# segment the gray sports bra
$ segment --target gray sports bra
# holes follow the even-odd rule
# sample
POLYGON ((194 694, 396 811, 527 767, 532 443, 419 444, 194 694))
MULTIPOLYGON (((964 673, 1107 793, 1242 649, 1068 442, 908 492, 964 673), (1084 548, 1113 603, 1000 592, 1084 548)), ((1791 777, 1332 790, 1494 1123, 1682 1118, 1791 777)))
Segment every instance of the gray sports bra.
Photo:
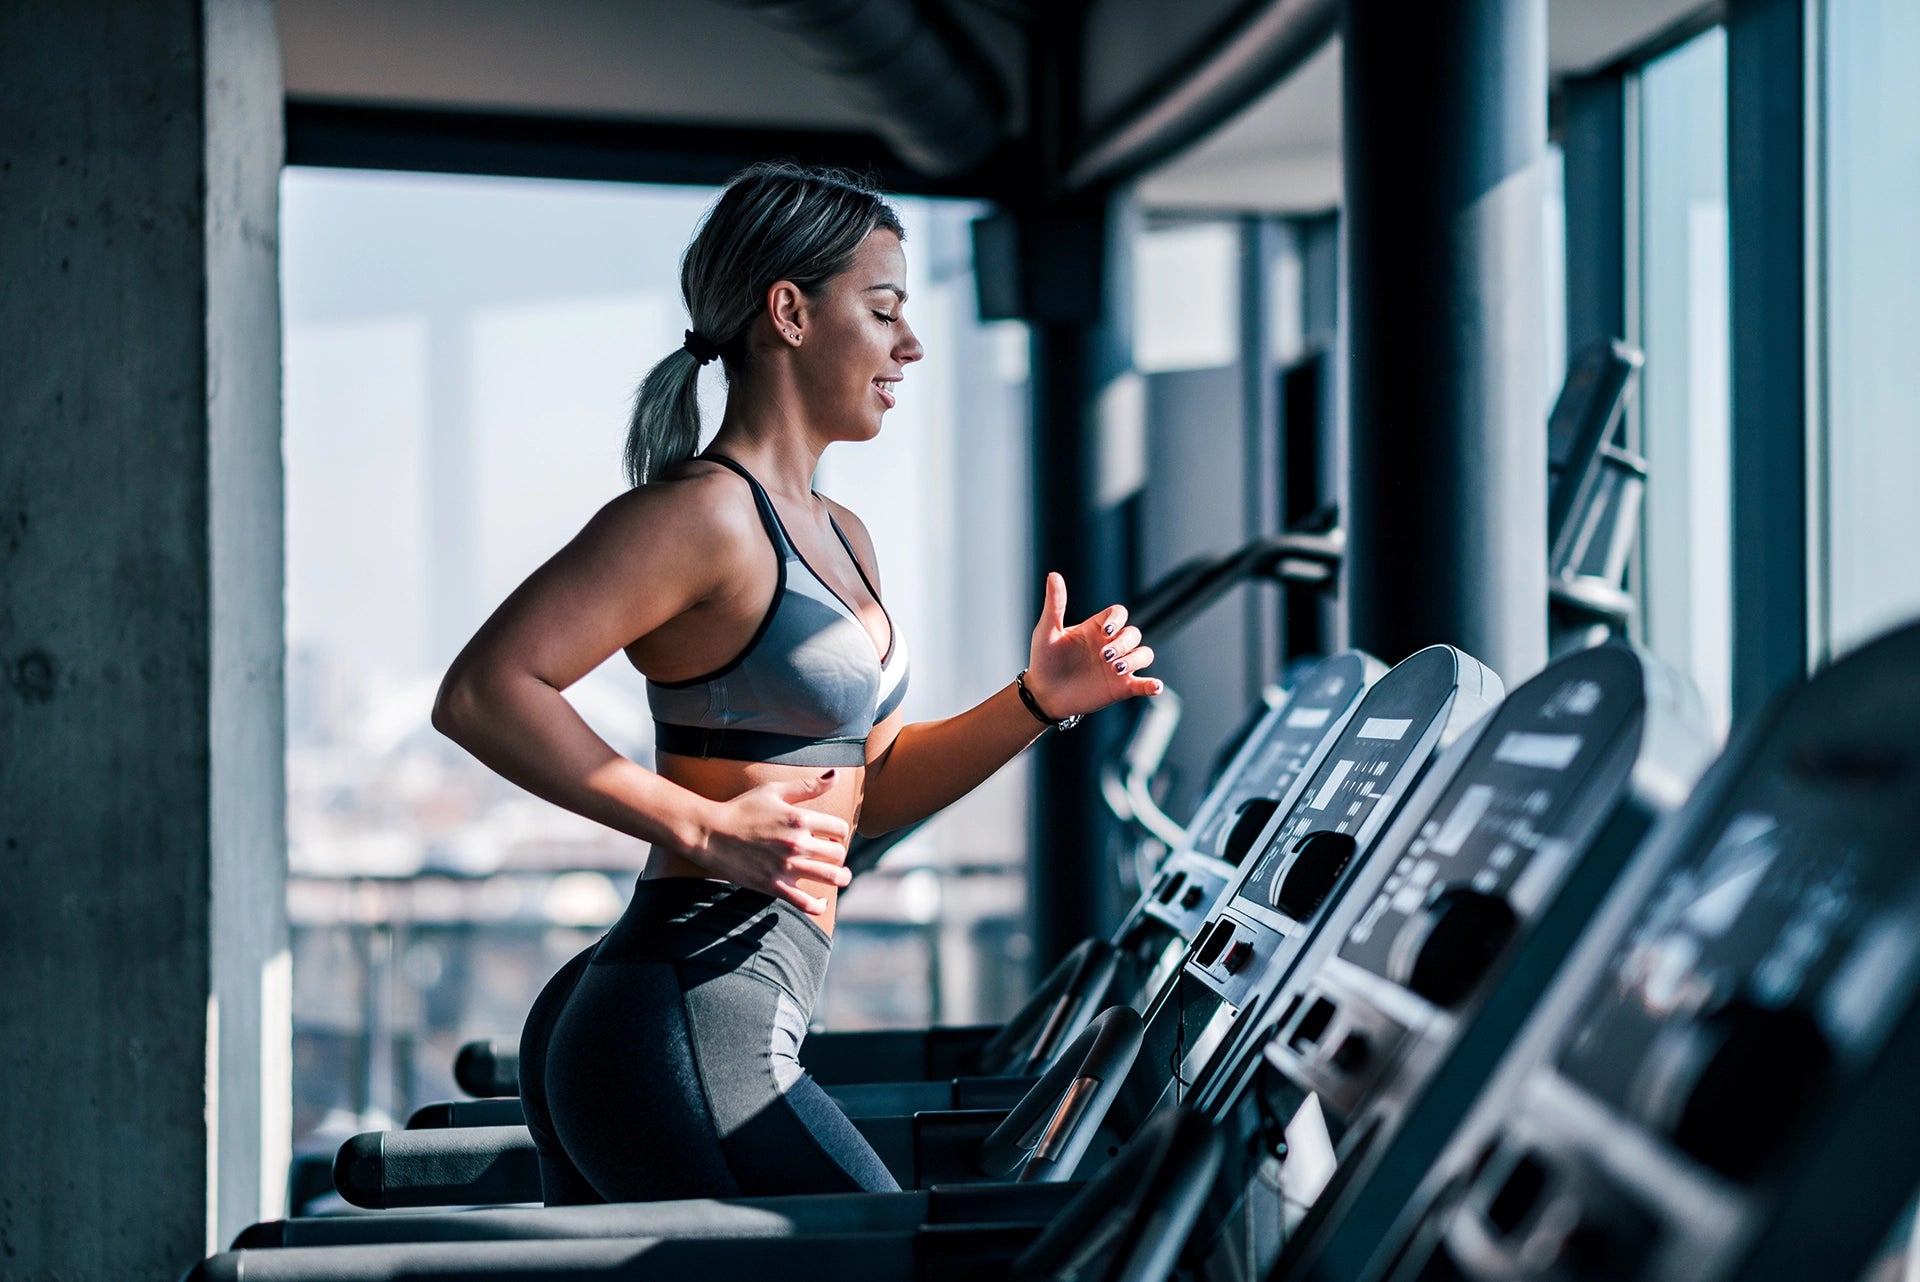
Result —
MULTIPOLYGON (((683 682, 646 682, 658 749, 680 755, 810 766, 864 766, 867 733, 900 706, 907 688, 908 664, 904 643, 887 615, 889 643, 885 657, 876 654, 871 636, 854 611, 812 569, 789 536, 763 487, 744 468, 725 456, 709 454, 700 457, 731 469, 750 485, 762 522, 779 557, 778 582, 765 615, 744 651, 720 669, 683 682)), ((880 600, 837 523, 832 525, 868 592, 880 600)))

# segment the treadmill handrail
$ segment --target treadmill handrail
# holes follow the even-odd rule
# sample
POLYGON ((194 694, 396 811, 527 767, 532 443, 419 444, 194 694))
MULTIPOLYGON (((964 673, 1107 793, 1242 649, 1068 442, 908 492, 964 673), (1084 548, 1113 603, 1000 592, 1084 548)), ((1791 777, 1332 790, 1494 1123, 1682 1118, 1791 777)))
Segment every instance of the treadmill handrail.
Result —
POLYGON ((1141 1016, 1128 1006, 1113 1006, 1102 1012, 1056 1059, 1051 1068, 978 1146, 977 1166, 983 1174, 1000 1177, 1019 1169, 1021 1182, 1056 1182, 1070 1177, 1138 1053, 1145 1035, 1141 1016))
POLYGON ((1329 588, 1334 585, 1346 546, 1345 532, 1338 527, 1324 532, 1297 530, 1259 537, 1227 553, 1200 557, 1182 564, 1140 594, 1128 620, 1143 631, 1163 632, 1178 630, 1232 588, 1250 579, 1267 579, 1306 586, 1329 588))

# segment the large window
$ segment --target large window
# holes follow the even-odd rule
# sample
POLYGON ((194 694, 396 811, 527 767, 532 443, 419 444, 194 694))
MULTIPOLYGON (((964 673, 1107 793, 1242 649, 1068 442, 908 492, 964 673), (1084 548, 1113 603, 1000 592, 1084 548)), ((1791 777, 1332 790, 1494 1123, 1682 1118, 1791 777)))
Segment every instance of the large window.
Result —
POLYGON ((1645 66, 1640 78, 1639 339, 1645 353, 1641 445, 1649 470, 1645 512, 1643 601, 1645 637, 1655 651, 1693 676, 1722 732, 1730 718, 1731 591, 1729 459, 1730 331, 1726 128, 1726 44, 1723 30, 1714 28, 1645 66))
POLYGON ((1920 568, 1913 553, 1920 540, 1920 271, 1920 7, 1907 0, 1846 0, 1825 5, 1825 212, 1826 401, 1824 602, 1816 597, 1815 644, 1836 654, 1920 612, 1920 568))
MULTIPOLYGON (((294 169, 283 189, 288 566, 290 910, 295 958, 296 1136, 308 1149, 450 1093, 453 1052, 469 1037, 515 1035, 538 986, 621 911, 645 848, 517 791, 433 733, 427 719, 446 664, 498 601, 623 487, 619 458, 632 391, 649 364, 680 345, 679 257, 712 191, 294 169)), ((927 349, 876 443, 828 452, 815 483, 862 514, 880 550, 886 600, 915 654, 909 716, 943 716, 985 696, 1021 667, 1040 592, 1027 571, 1024 329, 976 322, 967 204, 903 200, 914 324, 927 349)), ((839 1027, 999 1018, 1022 991, 1025 774, 1016 765, 890 855, 844 897, 833 974, 816 1019, 839 1027)), ((618 655, 566 694, 614 747, 649 762, 652 729, 639 676, 618 655)), ((717 364, 702 375, 707 427, 716 426, 724 391, 717 364)))
POLYGON ((1203 221, 1180 221, 1145 229, 1133 241, 1132 331, 1135 368, 1142 373, 1232 366, 1240 357, 1239 271, 1242 249, 1239 230, 1234 222, 1223 218, 1203 221))

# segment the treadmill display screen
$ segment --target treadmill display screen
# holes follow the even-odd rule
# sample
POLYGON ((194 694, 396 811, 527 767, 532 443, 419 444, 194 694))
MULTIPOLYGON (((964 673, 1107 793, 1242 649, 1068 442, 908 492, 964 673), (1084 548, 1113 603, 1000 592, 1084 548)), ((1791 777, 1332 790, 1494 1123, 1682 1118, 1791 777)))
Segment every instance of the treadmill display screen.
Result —
POLYGON ((1378 857, 1396 860, 1378 892, 1349 929, 1338 955, 1384 978, 1396 938, 1439 886, 1459 886, 1506 899, 1524 916, 1546 891, 1537 879, 1558 877, 1562 860, 1535 858, 1569 837, 1568 827, 1580 810, 1569 804, 1578 796, 1611 795, 1632 757, 1606 751, 1639 723, 1646 707, 1639 665, 1623 650, 1597 649, 1563 662, 1565 680, 1521 687, 1493 715, 1495 719, 1413 837, 1400 850, 1382 849, 1378 857))
POLYGON ((1437 649, 1410 657, 1377 682, 1330 750, 1234 898, 1272 913, 1273 883, 1295 841, 1310 831, 1323 830, 1358 834, 1382 799, 1397 794, 1408 782, 1403 778, 1413 751, 1435 719, 1444 713, 1455 690, 1454 660, 1449 652, 1437 649))
POLYGON ((1503 737, 1494 755, 1495 761, 1552 770, 1564 770, 1578 755, 1583 744, 1582 736, 1569 734, 1547 734, 1524 732, 1510 732, 1503 737))

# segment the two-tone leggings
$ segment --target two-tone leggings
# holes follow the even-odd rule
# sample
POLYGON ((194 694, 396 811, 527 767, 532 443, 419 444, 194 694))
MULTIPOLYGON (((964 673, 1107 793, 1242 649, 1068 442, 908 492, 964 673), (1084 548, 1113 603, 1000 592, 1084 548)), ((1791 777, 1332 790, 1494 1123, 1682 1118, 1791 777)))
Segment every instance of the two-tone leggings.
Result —
POLYGON ((557 973, 536 1002, 522 1036, 522 1101, 541 1161, 545 1198, 548 1204, 897 1189, 897 1182, 843 1112, 802 1069, 796 1056, 829 961, 831 938, 800 910, 766 895, 712 879, 664 878, 638 881, 631 905, 603 940, 557 973))

